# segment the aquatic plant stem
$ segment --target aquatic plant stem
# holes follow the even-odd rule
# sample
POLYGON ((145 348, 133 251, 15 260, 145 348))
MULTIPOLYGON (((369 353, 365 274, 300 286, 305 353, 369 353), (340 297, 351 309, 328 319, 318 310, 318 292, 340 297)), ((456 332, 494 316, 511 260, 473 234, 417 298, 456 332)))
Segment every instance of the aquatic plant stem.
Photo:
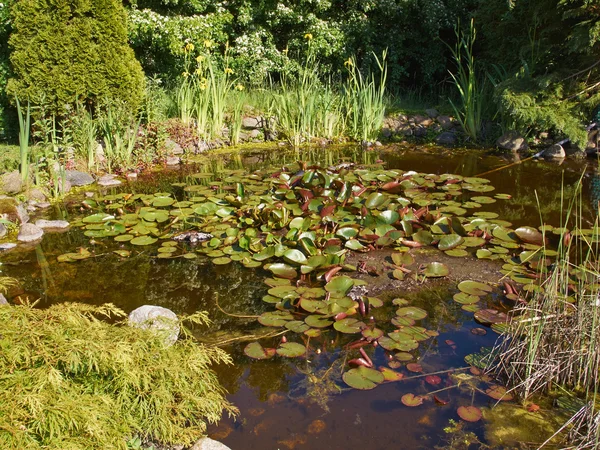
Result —
POLYGON ((229 313, 222 309, 218 301, 218 294, 215 294, 215 303, 220 312, 221 312, 226 315, 231 317, 240 318, 256 319, 261 316, 257 315, 241 315, 229 313))
POLYGON ((461 371, 466 370, 471 368, 471 366, 464 366, 466 367, 459 368, 455 368, 429 373, 422 374, 403 378, 402 379, 401 381, 416 379, 432 375, 445 374, 445 373, 461 371))

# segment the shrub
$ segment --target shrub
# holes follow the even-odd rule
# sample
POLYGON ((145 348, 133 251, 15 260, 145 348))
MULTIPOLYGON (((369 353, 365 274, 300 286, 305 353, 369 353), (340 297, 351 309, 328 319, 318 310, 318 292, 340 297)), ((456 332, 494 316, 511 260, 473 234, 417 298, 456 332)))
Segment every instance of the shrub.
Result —
MULTIPOLYGON (((25 306, 0 307, 0 373, 0 389, 3 393, 3 400, 0 404, 0 449, 87 449, 127 449, 127 439, 135 435, 163 443, 188 444, 205 432, 207 422, 217 422, 224 410, 233 415, 236 411, 226 399, 214 372, 208 367, 214 363, 231 363, 229 356, 220 349, 207 347, 195 342, 184 329, 184 336, 171 347, 166 347, 162 338, 146 330, 108 323, 98 318, 121 318, 125 313, 111 305, 95 306, 76 304, 59 304, 43 310, 25 306)), ((187 318, 196 323, 207 323, 208 319, 203 312, 187 318)))
POLYGON ((84 0, 75 2, 66 0, 23 0, 15 3, 12 9, 12 32, 9 41, 13 51, 10 57, 15 76, 9 80, 7 88, 8 93, 34 105, 46 104, 52 113, 58 116, 65 115, 67 105, 73 107, 79 102, 92 108, 105 103, 124 102, 133 110, 137 109, 143 97, 144 77, 142 70, 127 42, 126 12, 120 1, 114 0, 84 0))

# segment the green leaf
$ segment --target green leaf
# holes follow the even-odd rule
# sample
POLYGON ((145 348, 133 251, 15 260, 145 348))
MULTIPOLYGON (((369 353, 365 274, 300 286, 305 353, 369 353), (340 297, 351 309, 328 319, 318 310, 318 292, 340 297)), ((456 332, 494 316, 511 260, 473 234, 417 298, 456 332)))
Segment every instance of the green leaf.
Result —
POLYGON ((359 368, 352 369, 344 373, 342 377, 345 383, 351 387, 360 390, 369 390, 374 388, 383 382, 384 382, 385 378, 383 374, 377 370, 365 367, 357 367, 359 368))
POLYGON ((306 347, 302 344, 291 342, 282 343, 277 349, 276 353, 281 356, 292 358, 293 357, 297 357, 305 355, 306 351, 306 347))
POLYGON ((424 273, 425 276, 429 278, 446 277, 449 273, 449 269, 445 264, 437 262, 432 262, 426 266, 424 273))
POLYGON ((253 342, 249 344, 244 348, 244 353, 251 358, 256 359, 269 359, 275 355, 275 349, 271 348, 266 348, 268 349, 263 348, 261 344, 257 342, 253 342))

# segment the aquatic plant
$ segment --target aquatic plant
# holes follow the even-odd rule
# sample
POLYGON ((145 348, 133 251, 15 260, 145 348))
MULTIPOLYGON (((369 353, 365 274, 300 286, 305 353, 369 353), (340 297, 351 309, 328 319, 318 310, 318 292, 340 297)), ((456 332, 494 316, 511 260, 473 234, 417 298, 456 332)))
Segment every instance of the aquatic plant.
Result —
MULTIPOLYGON (((130 327, 121 321, 111 326, 106 320, 122 320, 126 315, 110 304, 99 307, 66 303, 40 309, 25 305, 0 308, 0 321, 3 330, 0 340, 3 357, 0 362, 3 375, 0 385, 6 399, 0 404, 0 446, 4 449, 127 449, 127 441, 134 434, 160 443, 189 444, 205 432, 207 423, 213 423, 220 419, 223 411, 234 415, 237 410, 227 401, 210 365, 218 363, 231 363, 231 358, 221 350, 199 344, 185 330, 185 336, 170 347, 166 347, 162 338, 146 330, 130 327)), ((209 322, 205 314, 199 313, 184 320, 203 326, 209 322)))
POLYGON ((29 171, 29 147, 30 125, 30 111, 31 111, 29 102, 28 102, 26 114, 24 118, 20 102, 17 96, 15 98, 17 108, 19 123, 19 138, 20 160, 20 170, 21 178, 23 183, 27 182, 29 171))

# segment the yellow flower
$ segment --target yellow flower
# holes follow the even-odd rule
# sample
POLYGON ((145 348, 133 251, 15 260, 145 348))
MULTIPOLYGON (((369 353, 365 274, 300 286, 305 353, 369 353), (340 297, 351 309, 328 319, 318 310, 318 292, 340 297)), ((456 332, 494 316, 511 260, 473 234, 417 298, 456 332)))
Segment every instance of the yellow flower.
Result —
POLYGON ((208 86, 204 83, 201 83, 199 86, 200 90, 204 91, 207 87, 208 86))
POLYGON ((186 52, 191 52, 193 51, 195 47, 194 47, 193 43, 190 42, 186 44, 185 49, 186 52))
POLYGON ((309 40, 309 41, 313 39, 313 35, 310 33, 306 33, 304 36, 305 39, 309 40))
POLYGON ((213 44, 211 40, 204 40, 204 42, 203 43, 205 48, 210 48, 214 45, 213 44))
POLYGON ((224 73, 227 74, 233 74, 234 72, 231 68, 227 67, 226 69, 225 67, 224 73))
POLYGON ((182 76, 185 78, 189 77, 190 74, 186 71, 182 73, 182 76))
POLYGON ((354 63, 351 57, 349 57, 347 61, 344 62, 344 66, 349 67, 349 68, 355 65, 354 64, 354 63))
POLYGON ((199 68, 198 67, 195 71, 196 76, 197 75, 201 75, 202 74, 202 70, 199 68))
POLYGON ((241 84, 237 84, 235 87, 235 89, 239 91, 242 91, 246 88, 241 84))
POLYGON ((204 61, 205 57, 201 55, 199 55, 196 57, 196 61, 199 63, 202 63, 200 62, 204 61))

